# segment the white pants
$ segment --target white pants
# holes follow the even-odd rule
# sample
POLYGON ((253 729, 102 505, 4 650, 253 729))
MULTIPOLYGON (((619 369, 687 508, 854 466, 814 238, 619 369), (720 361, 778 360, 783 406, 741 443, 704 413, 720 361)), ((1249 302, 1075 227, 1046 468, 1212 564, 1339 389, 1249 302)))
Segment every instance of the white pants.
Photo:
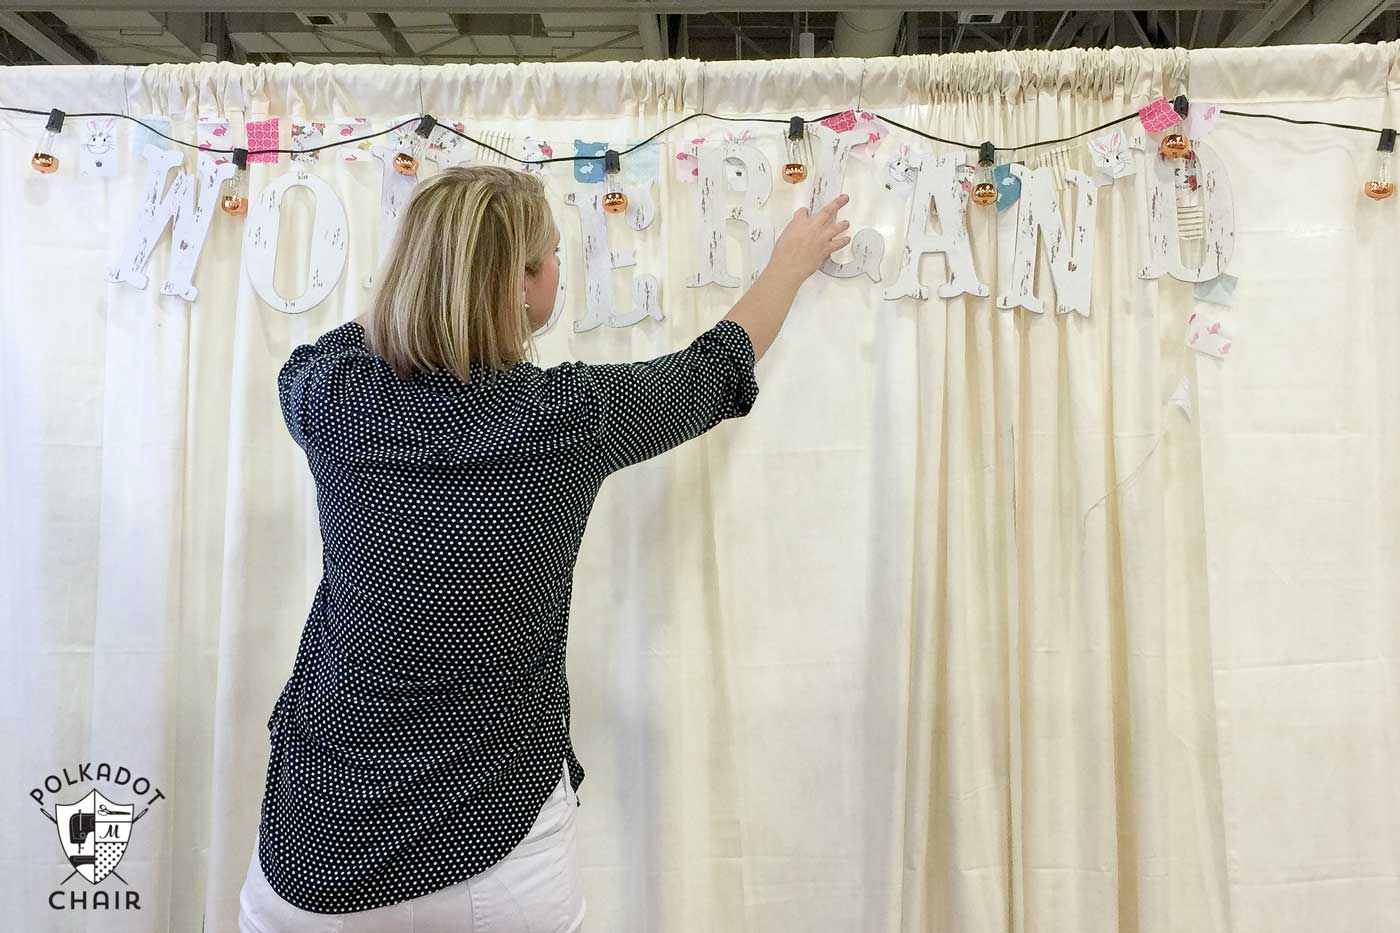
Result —
POLYGON ((345 914, 324 914, 305 911, 283 900, 269 885, 260 867, 256 842, 245 883, 240 893, 239 933, 579 933, 586 911, 575 851, 575 813, 577 806, 565 762, 563 777, 524 840, 497 864, 459 884, 419 897, 375 909, 345 914))

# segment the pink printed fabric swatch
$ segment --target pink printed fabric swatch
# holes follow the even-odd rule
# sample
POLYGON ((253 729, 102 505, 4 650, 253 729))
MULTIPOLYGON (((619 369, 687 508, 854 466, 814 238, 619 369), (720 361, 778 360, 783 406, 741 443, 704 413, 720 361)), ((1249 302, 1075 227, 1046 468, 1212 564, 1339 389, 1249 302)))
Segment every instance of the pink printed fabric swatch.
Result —
POLYGON ((1150 133, 1155 133, 1163 131, 1181 122, 1181 117, 1175 110, 1170 102, 1164 99, 1159 99, 1139 110, 1139 117, 1145 129, 1150 133))
MULTIPOLYGON (((228 121, 220 118, 202 116, 199 121, 198 134, 199 141, 198 146, 202 151, 213 148, 224 149, 233 148, 230 139, 228 121)), ((231 161, 231 156, 227 153, 205 153, 200 154, 201 163, 212 158, 214 164, 221 164, 231 161)))
POLYGON ((1214 127, 1220 112, 1219 106, 1214 104, 1191 102, 1188 109, 1187 132, 1192 139, 1200 139, 1207 135, 1214 127))
MULTIPOLYGON (((368 119, 363 116, 333 123, 334 131, 330 134, 336 141, 343 142, 367 134, 371 129, 368 119)), ((344 163, 369 160, 372 141, 367 139, 362 139, 352 144, 338 146, 340 157, 344 163)))
POLYGON ((248 158, 249 163, 276 163, 280 161, 280 154, 276 152, 254 153, 258 149, 279 149, 279 118, 274 117, 264 120, 246 122, 248 158))
POLYGON ((821 125, 831 129, 836 132, 845 132, 854 129, 856 124, 856 116, 854 111, 849 110, 820 121, 821 125))
POLYGON ((1193 349, 1220 359, 1226 358, 1231 351, 1233 339, 1220 322, 1198 317, 1194 312, 1188 320, 1186 344, 1193 349))
POLYGON ((873 160, 880 143, 890 131, 890 127, 867 110, 858 112, 848 110, 820 121, 821 125, 837 133, 857 133, 863 140, 851 145, 850 152, 854 155, 873 160))
MULTIPOLYGON (((677 179, 686 182, 696 182, 698 178, 698 160, 695 154, 686 151, 676 152, 674 168, 677 179)), ((704 137, 695 137, 690 140, 690 145, 697 146, 704 143, 704 137)))
POLYGON ((291 148, 295 150, 290 157, 292 161, 314 161, 319 159, 320 151, 317 147, 323 145, 326 124, 321 122, 304 123, 300 122, 292 122, 290 131, 291 139, 291 148))

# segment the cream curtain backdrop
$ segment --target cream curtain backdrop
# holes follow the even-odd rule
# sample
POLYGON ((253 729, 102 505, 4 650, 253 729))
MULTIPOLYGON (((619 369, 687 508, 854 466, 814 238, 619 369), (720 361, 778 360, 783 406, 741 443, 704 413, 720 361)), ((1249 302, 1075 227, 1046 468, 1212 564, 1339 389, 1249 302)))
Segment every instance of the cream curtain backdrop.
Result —
MULTIPOLYGON (((900 931, 1375 932, 1400 917, 1400 692, 1396 692, 1400 605, 1400 277, 1394 259, 1400 205, 1361 197, 1377 140, 1368 134, 1224 116, 1209 141, 1227 162, 1236 206, 1236 350, 1225 363, 1184 349, 1189 284, 1136 279, 1133 180, 1103 189, 1090 317, 998 311, 992 299, 880 300, 896 269, 908 205, 884 188, 880 165, 899 142, 944 148, 896 130, 874 164, 851 161, 846 218, 885 234, 884 281, 811 279, 758 372, 761 395, 751 415, 608 481, 578 559, 570 659, 574 744, 587 770, 578 842, 592 931, 900 931)), ((0 113, 0 412, 0 577, 5 618, 0 670, 7 843, 0 852, 0 899, 23 931, 234 931, 267 760, 266 718, 286 677, 321 566, 313 484, 278 415, 274 375, 293 347, 360 313, 375 252, 379 166, 317 165, 346 204, 353 244, 342 280, 327 302, 297 317, 270 310, 240 272, 241 222, 216 215, 196 276, 197 303, 158 295, 168 237, 151 261, 146 291, 104 281, 140 199, 141 168, 128 156, 117 179, 79 178, 75 149, 57 176, 40 177, 26 166, 44 119, 0 113), (103 760, 150 779, 164 795, 138 824, 119 868, 143 909, 92 916, 48 904, 69 869, 30 788, 103 760)), ((417 111, 547 139, 565 156, 578 140, 638 140, 689 113, 808 117, 858 105, 946 137, 1005 145, 1075 133, 1177 92, 1237 108, 1376 126, 1400 123, 1400 43, 1231 50, 1075 50, 875 59, 418 67, 302 65, 9 68, 0 73, 0 105, 171 115, 173 136, 193 140, 199 115, 388 119, 417 111)), ((580 234, 566 165, 551 169, 551 196, 568 250, 567 308, 539 340, 540 362, 641 360, 681 347, 725 314, 740 289, 683 287, 696 250, 694 195, 667 167, 678 142, 751 126, 772 161, 782 162, 778 124, 731 124, 700 117, 664 136, 656 222, 642 234, 613 223, 611 243, 660 280, 664 321, 574 334, 583 309, 580 234)), ((310 205, 288 200, 277 281, 288 295, 301 288, 310 205)), ((971 212, 980 277, 997 282, 995 223, 971 212)), ((775 184, 767 212, 779 230, 809 189, 775 184)), ((728 226, 730 269, 750 271, 739 227, 728 226)), ((253 194, 288 167, 253 165, 253 194)), ((87 784, 44 795, 44 808, 74 800, 87 784)), ((922 263, 925 285, 945 281, 938 258, 922 263)), ((1053 294, 1043 258, 1037 294, 1053 294)), ((121 803, 133 792, 96 784, 121 803)))

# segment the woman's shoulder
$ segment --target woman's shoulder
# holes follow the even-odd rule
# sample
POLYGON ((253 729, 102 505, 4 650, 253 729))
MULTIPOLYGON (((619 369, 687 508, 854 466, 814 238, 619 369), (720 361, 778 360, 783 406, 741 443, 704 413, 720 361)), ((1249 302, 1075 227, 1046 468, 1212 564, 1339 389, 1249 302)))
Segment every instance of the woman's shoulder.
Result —
POLYGON ((565 361, 543 369, 527 361, 518 364, 519 382, 536 404, 545 409, 580 409, 591 405, 592 393, 585 374, 586 364, 576 361, 565 361))
POLYGON ((366 331, 358 320, 351 320, 335 327, 323 334, 319 342, 324 342, 329 346, 340 346, 368 351, 368 340, 366 331))
POLYGON ((336 361, 348 358, 371 356, 363 329, 355 322, 351 321, 328 330, 313 341, 295 346, 283 368, 284 376, 295 370, 303 370, 330 361, 336 361))

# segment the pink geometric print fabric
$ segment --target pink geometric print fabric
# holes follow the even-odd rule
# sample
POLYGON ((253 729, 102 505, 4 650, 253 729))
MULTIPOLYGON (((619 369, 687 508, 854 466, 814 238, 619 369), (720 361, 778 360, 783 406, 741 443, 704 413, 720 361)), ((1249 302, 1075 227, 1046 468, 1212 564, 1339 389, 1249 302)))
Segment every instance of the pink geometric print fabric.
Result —
POLYGON ((1157 133, 1174 126, 1181 121, 1181 117, 1169 102, 1164 99, 1159 99, 1140 109, 1139 116, 1144 128, 1150 133, 1157 133))
POLYGON ((279 149, 279 121, 276 116, 265 120, 250 121, 246 124, 248 156, 248 162, 277 163, 281 156, 276 152, 270 152, 255 154, 254 149, 279 149))

